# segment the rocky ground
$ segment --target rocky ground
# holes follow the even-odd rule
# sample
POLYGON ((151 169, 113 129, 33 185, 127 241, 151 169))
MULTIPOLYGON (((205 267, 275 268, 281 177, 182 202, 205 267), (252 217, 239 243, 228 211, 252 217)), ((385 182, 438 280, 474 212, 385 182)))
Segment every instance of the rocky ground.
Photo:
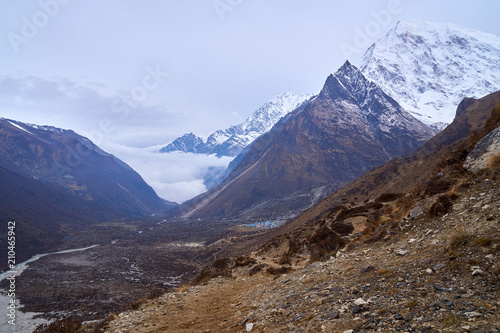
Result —
POLYGON ((119 313, 108 325, 105 332, 367 332, 500 332, 500 205, 498 201, 500 194, 498 175, 486 174, 470 181, 459 189, 452 210, 442 217, 429 217, 425 201, 420 203, 424 209, 412 210, 412 215, 398 221, 394 232, 384 239, 373 243, 364 242, 362 237, 351 237, 347 246, 330 259, 281 276, 258 275, 248 278, 216 278, 203 285, 187 287, 146 302, 138 310, 119 313))
MULTIPOLYGON (((112 312, 116 313, 136 307, 145 300, 173 290, 191 279, 205 262, 198 259, 199 254, 205 252, 205 241, 236 223, 232 221, 225 221, 218 224, 213 223, 209 226, 197 221, 189 223, 167 220, 160 218, 151 218, 140 220, 122 220, 96 224, 69 237, 61 247, 48 252, 86 247, 93 244, 99 246, 83 251, 48 255, 30 263, 20 276, 16 277, 16 295, 24 307, 21 311, 42 313, 43 318, 51 320, 69 316, 78 321, 101 320, 112 312)), ((2 280, 0 286, 4 291, 8 286, 8 280, 2 280)))

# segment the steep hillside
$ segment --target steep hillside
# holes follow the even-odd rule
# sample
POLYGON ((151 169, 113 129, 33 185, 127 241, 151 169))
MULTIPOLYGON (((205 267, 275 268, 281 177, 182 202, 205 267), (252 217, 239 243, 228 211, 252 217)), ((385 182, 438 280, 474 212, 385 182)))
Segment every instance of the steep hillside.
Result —
POLYGON ((91 141, 73 132, 52 127, 46 127, 26 124, 10 120, 2 119, 0 123, 0 134, 2 138, 0 145, 0 165, 10 170, 48 184, 58 185, 64 188, 72 195, 97 206, 104 207, 110 216, 118 216, 150 214, 165 208, 165 204, 134 170, 123 162, 94 145, 91 141))
POLYGON ((270 132, 260 137, 244 152, 236 158, 229 175, 221 184, 182 206, 183 217, 205 217, 258 216, 272 213, 278 215, 306 208, 328 193, 388 160, 412 151, 433 135, 433 130, 414 118, 374 84, 368 81, 359 70, 347 62, 334 74, 328 77, 322 90, 318 96, 281 120, 270 132))
POLYGON ((479 98, 500 89, 500 37, 451 24, 423 22, 399 22, 396 27, 369 48, 361 60, 360 68, 364 75, 381 86, 383 90, 419 119, 429 124, 434 123, 439 127, 444 123, 449 124, 453 119, 456 106, 465 97, 479 98))
POLYGON ((496 92, 479 99, 465 98, 457 109, 454 121, 443 131, 427 142, 414 152, 410 154, 393 160, 350 183, 310 210, 300 218, 299 224, 310 218, 320 216, 331 207, 340 204, 362 202, 370 198, 386 193, 409 193, 413 191, 423 191, 428 187, 431 192, 440 190, 432 190, 432 186, 438 188, 442 185, 445 190, 447 183, 453 182, 453 171, 450 175, 441 172, 447 165, 456 166, 456 162, 465 158, 468 152, 472 149, 471 144, 476 142, 496 127, 500 118, 500 92, 496 92))
MULTIPOLYGON (((302 227, 293 222, 258 250, 236 258, 220 258, 201 272, 191 285, 142 304, 137 311, 128 311, 113 317, 104 332, 212 332, 356 332, 497 332, 500 328, 500 286, 498 282, 500 271, 500 240, 498 203, 500 175, 500 157, 482 164, 481 168, 467 171, 462 167, 465 160, 475 165, 490 153, 500 154, 497 134, 500 123, 500 91, 479 100, 468 99, 461 104, 454 122, 438 136, 410 155, 388 163, 345 187, 295 221, 302 221, 302 227), (349 204, 334 205, 346 194, 349 204), (351 201, 353 195, 367 197, 362 201, 351 201), (385 188, 378 190, 382 180, 390 182, 385 188), (419 178, 426 173, 429 178, 419 178), (282 232, 293 227, 292 232, 282 232), (402 183, 395 182, 402 176, 402 183)), ((242 241, 238 239, 220 245, 227 248, 242 241)))
MULTIPOLYGON (((279 261, 289 250, 289 239, 296 239, 298 244, 309 246, 305 241, 319 232, 326 236, 334 232, 344 236, 367 228, 370 232, 377 228, 382 214, 386 216, 382 219, 401 219, 414 207, 416 201, 430 197, 435 200, 460 184, 467 175, 462 165, 475 143, 500 124, 500 91, 479 99, 465 99, 458 108, 454 122, 444 130, 412 153, 392 160, 347 184, 319 203, 302 213, 295 219, 279 228, 259 234, 225 240, 213 245, 212 258, 237 257, 260 248, 264 249, 266 244, 275 244, 267 248, 268 253, 261 255, 268 258, 275 257, 279 261), (394 210, 398 212, 391 216, 394 210)), ((383 238, 385 230, 381 226, 375 234, 383 238)), ((330 243, 329 251, 334 250, 337 246, 337 241, 330 243)), ((287 260, 300 254, 293 251, 288 256, 287 260)), ((441 200, 447 201, 446 195, 441 200)), ((437 206, 443 204, 437 201, 437 206)))
MULTIPOLYGON (((168 204, 158 197, 136 172, 123 162, 101 150, 87 139, 73 132, 56 128, 26 124, 12 120, 0 119, 0 180, 1 186, 0 197, 0 210, 2 222, 16 221, 18 241, 21 245, 17 252, 17 260, 22 261, 33 255, 47 250, 61 244, 63 237, 68 236, 71 231, 96 222, 126 217, 149 215, 168 208, 168 204)), ((0 243, 6 245, 6 233, 2 232, 0 243)), ((0 268, 5 268, 7 261, 2 259, 0 268)))

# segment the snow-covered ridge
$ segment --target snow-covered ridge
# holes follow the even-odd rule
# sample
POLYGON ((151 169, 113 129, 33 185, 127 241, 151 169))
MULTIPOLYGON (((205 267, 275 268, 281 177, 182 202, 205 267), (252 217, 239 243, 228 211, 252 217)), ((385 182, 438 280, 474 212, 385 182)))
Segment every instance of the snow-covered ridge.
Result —
POLYGON ((296 109, 306 101, 310 99, 313 95, 309 94, 295 94, 287 92, 278 95, 265 104, 257 110, 241 124, 236 125, 224 130, 219 130, 211 134, 206 140, 191 133, 178 138, 160 150, 160 152, 166 152, 179 151, 204 154, 215 154, 218 156, 235 156, 240 153, 243 149, 261 135, 267 132, 284 116, 296 109))
MULTIPOLYGON (((21 130, 30 134, 30 135, 34 135, 34 134, 30 132, 23 127, 18 124, 15 122, 11 120, 5 119, 8 123, 17 128, 21 130)), ((3 117, 2 119, 4 119, 3 117)))
POLYGON ((457 106, 465 96, 478 98, 500 89, 500 37, 487 33, 446 23, 414 22, 400 22, 391 31, 369 48, 362 58, 359 67, 365 76, 379 85, 388 94, 419 119, 429 124, 449 123, 453 120, 457 106))
POLYGON ((35 129, 40 130, 49 131, 51 132, 64 134, 65 133, 75 133, 71 130, 67 130, 51 126, 44 126, 28 123, 26 123, 14 120, 8 119, 2 117, 1 119, 6 121, 17 128, 29 133, 33 135, 33 133, 29 132, 24 126, 35 129))

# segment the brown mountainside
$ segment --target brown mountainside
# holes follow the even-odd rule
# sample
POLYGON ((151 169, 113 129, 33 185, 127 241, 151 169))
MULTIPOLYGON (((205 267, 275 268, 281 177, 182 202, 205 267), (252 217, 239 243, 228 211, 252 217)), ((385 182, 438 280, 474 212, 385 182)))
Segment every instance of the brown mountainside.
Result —
MULTIPOLYGON (((295 219, 279 228, 257 235, 239 237, 228 241, 216 251, 214 257, 236 257, 258 249, 274 239, 277 244, 281 244, 292 235, 305 241, 328 220, 331 228, 345 235, 351 233, 354 229, 353 222, 360 221, 354 217, 364 217, 361 221, 371 224, 370 230, 378 223, 379 216, 384 210, 379 206, 386 205, 384 209, 391 210, 390 205, 382 202, 399 199, 400 204, 399 211, 394 218, 403 217, 416 201, 423 197, 438 195, 452 189, 454 185, 464 177, 462 163, 477 141, 497 126, 500 119, 500 91, 478 99, 466 99, 459 105, 455 119, 447 128, 412 153, 394 159, 354 180, 341 188, 321 202, 302 213, 295 219)), ((284 245, 280 253, 286 252, 288 247, 284 245)))
POLYGON ((394 160, 350 183, 290 223, 256 240, 247 239, 247 246, 253 241, 254 249, 241 247, 245 239, 239 238, 224 242, 218 255, 228 254, 237 246, 248 254, 234 258, 222 258, 215 261, 198 275, 194 284, 142 304, 137 311, 128 311, 115 316, 105 328, 106 332, 347 332, 497 332, 500 328, 500 286, 498 282, 500 275, 500 241, 498 204, 500 175, 500 157, 484 164, 484 169, 474 172, 462 168, 464 162, 479 140, 500 126, 500 91, 478 100, 466 99, 459 107, 454 122, 440 134, 413 153, 394 160))
POLYGON ((184 217, 215 217, 256 216, 270 214, 280 215, 306 208, 326 194, 390 159, 411 152, 434 134, 433 130, 414 118, 381 90, 376 84, 367 80, 358 69, 346 62, 336 73, 328 77, 323 88, 317 97, 280 121, 270 132, 257 139, 250 148, 236 159, 237 163, 225 181, 210 191, 192 200, 182 207, 184 217))

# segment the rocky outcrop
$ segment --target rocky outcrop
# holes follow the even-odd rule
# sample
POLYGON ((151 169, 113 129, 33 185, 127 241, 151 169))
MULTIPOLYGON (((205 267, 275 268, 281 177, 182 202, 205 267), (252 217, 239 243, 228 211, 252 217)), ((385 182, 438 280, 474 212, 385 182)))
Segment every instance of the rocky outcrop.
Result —
POLYGON ((494 164, 500 162, 500 127, 498 127, 491 132, 485 137, 478 142, 475 147, 472 151, 468 156, 464 164, 464 168, 472 172, 477 172, 483 169, 489 168, 494 164))

